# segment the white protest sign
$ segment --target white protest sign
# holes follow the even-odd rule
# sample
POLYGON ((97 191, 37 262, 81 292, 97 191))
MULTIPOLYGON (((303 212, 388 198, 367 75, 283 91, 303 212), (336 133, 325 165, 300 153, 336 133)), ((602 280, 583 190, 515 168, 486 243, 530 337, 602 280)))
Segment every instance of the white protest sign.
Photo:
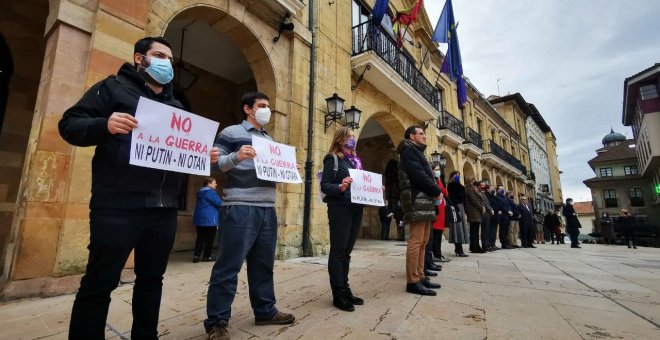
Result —
POLYGON ((140 97, 135 115, 139 126, 132 131, 130 158, 129 164, 145 167, 199 175, 210 176, 210 157, 209 153, 212 147, 219 123, 180 109, 142 97, 140 97))
POLYGON ((354 169, 349 169, 349 174, 352 179, 351 186, 351 202, 368 205, 380 206, 384 206, 384 201, 382 183, 382 175, 376 173, 354 169))
POLYGON ((277 143, 268 139, 252 135, 252 145, 256 152, 256 156, 254 160, 255 168, 258 178, 264 180, 276 182, 291 183, 303 183, 297 167, 295 148, 284 144, 277 143))

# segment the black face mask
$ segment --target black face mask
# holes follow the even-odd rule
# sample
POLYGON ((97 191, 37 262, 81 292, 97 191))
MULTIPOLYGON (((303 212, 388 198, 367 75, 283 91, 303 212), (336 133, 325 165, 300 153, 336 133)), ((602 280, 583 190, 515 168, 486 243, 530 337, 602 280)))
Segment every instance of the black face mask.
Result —
POLYGON ((509 199, 514 199, 514 196, 509 196, 509 199))

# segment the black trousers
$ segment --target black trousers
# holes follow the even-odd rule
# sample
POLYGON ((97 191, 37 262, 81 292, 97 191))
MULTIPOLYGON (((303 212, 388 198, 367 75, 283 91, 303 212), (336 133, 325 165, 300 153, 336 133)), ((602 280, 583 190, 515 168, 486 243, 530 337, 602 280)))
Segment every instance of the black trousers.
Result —
POLYGON ((194 256, 198 257, 202 254, 202 249, 204 250, 203 254, 203 258, 207 258, 211 257, 212 248, 216 232, 216 226, 197 226, 196 228, 197 236, 195 245, 194 256))
POLYGON ((381 221, 381 240, 389 240, 390 238, 390 228, 391 220, 386 222, 381 221))
POLYGON ((477 251, 481 250, 481 248, 479 244, 479 238, 480 222, 469 222, 470 226, 470 231, 469 229, 470 237, 470 243, 469 247, 470 251, 477 251))
POLYGON ((627 246, 630 246, 632 241, 632 246, 637 246, 637 238, 635 234, 634 230, 632 230, 626 229, 624 235, 625 235, 626 243, 627 246))
POLYGON ((177 222, 177 208, 150 208, 133 210, 109 209, 105 210, 93 209, 90 213, 90 230, 89 257, 87 267, 73 305, 69 331, 69 339, 104 339, 111 292, 118 286, 121 272, 132 250, 136 249, 134 254, 136 279, 133 291, 132 308, 133 320, 131 335, 132 339, 157 339, 157 328, 162 289, 162 282, 175 237, 177 222))
POLYGON ((484 250, 489 248, 493 245, 490 242, 490 234, 491 230, 490 225, 490 215, 486 213, 482 215, 482 221, 480 231, 480 235, 481 243, 482 247, 484 250))
POLYGON ((428 268, 434 265, 433 257, 433 234, 434 228, 433 230, 431 226, 431 231, 429 234, 429 239, 427 243, 425 248, 424 267, 425 270, 428 270, 428 268))
POLYGON ((490 231, 488 236, 489 238, 489 245, 493 247, 495 247, 496 243, 497 234, 499 223, 499 215, 496 214, 490 217, 490 223, 489 227, 490 231))
POLYGON ((510 221, 507 216, 505 219, 500 216, 499 225, 499 236, 502 247, 507 246, 509 246, 508 240, 508 236, 510 221))
POLYGON ((531 223, 525 223, 527 224, 520 223, 519 225, 521 242, 523 247, 530 246, 533 244, 533 241, 535 237, 535 232, 534 225, 531 223))
POLYGON ((341 296, 349 291, 350 287, 348 280, 349 267, 351 254, 353 248, 360 230, 363 212, 363 205, 347 205, 329 204, 327 210, 329 223, 330 237, 330 251, 328 259, 328 270, 333 297, 341 296))
POLYGON ((567 228, 567 232, 571 241, 571 246, 575 246, 579 245, 578 238, 580 231, 578 228, 567 228))
POLYGON ((438 229, 432 229, 431 236, 432 234, 432 253, 434 257, 439 258, 442 256, 441 250, 441 246, 443 231, 438 229))

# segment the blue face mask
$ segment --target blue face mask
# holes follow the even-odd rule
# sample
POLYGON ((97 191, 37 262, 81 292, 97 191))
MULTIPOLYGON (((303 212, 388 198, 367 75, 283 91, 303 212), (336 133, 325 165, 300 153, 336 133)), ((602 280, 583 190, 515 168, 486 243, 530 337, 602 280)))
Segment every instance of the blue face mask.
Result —
POLYGON ((150 65, 144 69, 155 81, 162 85, 169 83, 173 78, 174 74, 172 65, 169 59, 162 59, 154 57, 150 57, 150 65))
POLYGON ((456 175, 455 174, 454 179, 456 182, 460 182, 460 175, 456 175))
POLYGON ((503 189, 499 189, 501 190, 498 190, 498 194, 503 195, 504 195, 505 191, 503 189))

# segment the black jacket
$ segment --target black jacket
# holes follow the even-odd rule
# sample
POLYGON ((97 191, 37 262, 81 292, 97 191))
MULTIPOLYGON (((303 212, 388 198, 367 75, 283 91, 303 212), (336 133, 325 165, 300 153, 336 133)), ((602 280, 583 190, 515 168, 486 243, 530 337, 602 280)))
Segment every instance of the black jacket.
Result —
POLYGON ((181 108, 181 104, 173 97, 171 86, 164 87, 162 94, 156 94, 146 86, 145 81, 132 65, 124 64, 119 70, 117 75, 110 76, 91 87, 76 104, 66 111, 59 123, 59 134, 70 144, 81 147, 96 146, 92 164, 92 194, 89 208, 135 209, 157 207, 177 207, 179 194, 186 174, 129 165, 131 134, 124 135, 120 134, 113 135, 109 133, 107 126, 108 119, 114 111, 135 115, 138 101, 141 96, 169 105, 181 108))
POLYGON ((435 180, 431 167, 423 153, 425 146, 419 146, 409 140, 403 140, 397 148, 400 158, 398 175, 401 192, 401 204, 404 216, 406 222, 428 221, 432 222, 436 220, 436 211, 434 197, 439 196, 440 190, 435 180))
POLYGON ((453 181, 448 182, 447 189, 449 195, 449 199, 452 205, 465 204, 465 187, 459 182, 453 181))
POLYGON ((521 228, 525 227, 529 227, 532 226, 533 221, 533 217, 532 213, 531 208, 527 209, 524 204, 520 204, 516 207, 518 208, 519 219, 519 223, 521 228))
POLYGON ((545 229, 548 230, 553 231, 561 225, 561 222, 558 215, 557 214, 547 213, 544 218, 543 224, 545 229))
POLYGON ((391 207, 387 205, 379 208, 379 216, 381 223, 390 223, 392 219, 392 216, 388 217, 389 214, 392 213, 391 207))
POLYGON ((576 229, 581 228, 581 225, 577 216, 575 212, 575 210, 573 206, 569 204, 568 204, 563 207, 562 213, 566 220, 566 229, 576 229))
POLYGON ((338 161, 338 169, 336 173, 334 171, 334 159, 331 154, 327 154, 324 158, 323 163, 323 171, 321 181, 321 191, 326 195, 323 201, 328 204, 339 204, 343 205, 358 204, 351 202, 351 193, 350 184, 347 188, 343 193, 339 190, 339 186, 345 177, 350 177, 349 169, 356 169, 353 163, 345 157, 337 157, 338 161))

